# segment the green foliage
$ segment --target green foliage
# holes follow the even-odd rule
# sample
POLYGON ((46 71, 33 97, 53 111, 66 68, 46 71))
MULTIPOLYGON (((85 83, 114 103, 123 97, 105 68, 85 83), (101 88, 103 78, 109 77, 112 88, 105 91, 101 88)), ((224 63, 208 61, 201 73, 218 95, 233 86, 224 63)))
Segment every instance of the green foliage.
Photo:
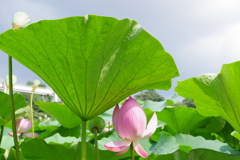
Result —
POLYGON ((66 128, 72 128, 80 125, 81 123, 81 119, 74 113, 64 104, 62 104, 55 102, 48 103, 41 101, 37 101, 35 104, 39 106, 40 109, 53 116, 66 128))
POLYGON ((218 133, 217 134, 222 138, 224 142, 229 144, 232 148, 234 148, 238 150, 240 150, 240 141, 238 139, 231 135, 233 133, 234 129, 231 125, 227 122, 222 130, 218 133))
POLYGON ((76 149, 69 149, 64 146, 56 144, 47 144, 44 140, 36 138, 27 142, 23 142, 20 147, 25 158, 26 157, 28 159, 41 159, 54 160, 58 159, 65 160, 73 160, 78 159, 75 157, 79 157, 77 158, 80 159, 80 156, 76 149))
POLYGON ((187 107, 187 105, 181 102, 178 102, 172 105, 173 106, 177 107, 182 106, 187 107))
MULTIPOLYGON (((25 158, 30 159, 36 159, 55 160, 79 160, 81 156, 81 142, 76 145, 71 146, 67 146, 66 144, 62 145, 58 143, 52 144, 47 144, 44 140, 38 139, 37 138, 27 142, 23 142, 20 147, 25 158)), ((115 156, 115 152, 105 151, 100 151, 100 160, 120 160, 120 159, 124 160, 128 160, 130 156, 130 154, 128 153, 121 156, 115 156)), ((87 144, 87 160, 92 160, 96 159, 95 150, 94 146, 92 144, 88 143, 87 144)), ((64 143, 63 141, 67 141, 69 142, 74 141, 78 141, 74 138, 62 138, 62 137, 58 135, 54 135, 53 141, 58 139, 64 143)))
POLYGON ((194 99, 198 110, 202 115, 209 116, 221 116, 225 118, 233 127, 236 131, 240 133, 240 123, 239 119, 240 111, 240 107, 239 98, 240 92, 239 88, 240 84, 240 61, 237 62, 223 65, 221 71, 218 75, 216 74, 205 74, 189 79, 183 81, 178 83, 178 85, 175 90, 180 95, 189 98, 194 99))
POLYGON ((193 99, 190 99, 186 98, 184 99, 183 99, 182 103, 186 105, 188 107, 196 108, 196 106, 193 99))
POLYGON ((152 90, 143 91, 134 96, 135 99, 139 99, 143 101, 149 100, 153 101, 158 102, 165 100, 165 98, 157 93, 157 91, 152 89, 152 90))
POLYGON ((183 106, 187 107, 196 108, 196 106, 193 99, 190 99, 186 98, 181 101, 183 102, 178 102, 172 105, 173 106, 183 106))
POLYGON ((9 127, 4 127, 3 134, 3 136, 1 144, 1 148, 6 149, 8 149, 14 145, 13 137, 9 136, 8 133, 13 131, 11 130, 13 129, 7 128, 9 127))
MULTIPOLYGON (((80 134, 81 126, 81 119, 88 120, 99 115, 107 122, 112 122, 113 106, 130 95, 142 90, 149 90, 141 92, 135 96, 143 106, 148 122, 154 111, 157 113, 158 127, 151 137, 138 141, 150 156, 146 159, 152 160, 156 159, 177 160, 236 160, 240 158, 239 125, 240 105, 238 101, 240 93, 239 87, 240 83, 240 62, 224 65, 220 74, 216 75, 210 74, 205 74, 179 83, 176 90, 181 96, 188 97, 181 102, 176 103, 176 94, 170 99, 165 99, 153 89, 161 89, 168 90, 171 86, 171 79, 179 75, 172 57, 166 52, 158 41, 140 27, 135 21, 128 19, 118 20, 114 18, 89 15, 84 17, 71 17, 63 19, 50 21, 43 21, 33 24, 22 30, 10 30, 0 35, 0 48, 36 73, 52 87, 65 104, 40 102, 43 97, 35 94, 32 101, 43 110, 55 117, 58 121, 43 120, 35 123, 35 131, 41 135, 33 140, 26 138, 21 144, 22 159, 51 160, 59 159, 73 160, 80 159, 82 147, 80 142, 82 138, 80 134), (165 106, 183 106, 169 108, 165 106)), ((0 93, 0 125, 5 125, 1 149, 1 153, 11 147, 8 159, 15 159, 15 152, 12 139, 8 134, 11 130, 5 126, 10 126, 7 120, 9 118, 8 95, 0 93)), ((106 150, 104 143, 122 140, 114 130, 98 134, 100 156, 100 160, 126 160, 130 158, 130 151, 120 156, 115 156, 114 152, 106 150)), ((88 160, 96 159, 92 138, 92 134, 88 130, 87 156, 88 160)), ((22 95, 15 94, 16 108, 22 108, 25 104, 22 95)), ((29 104, 30 94, 23 93, 25 99, 29 104)), ((139 156, 135 153, 135 159, 143 159, 139 156)), ((46 101, 50 102, 52 97, 48 96, 46 101)), ((30 80, 27 85, 34 85, 30 80)), ((34 109, 39 111, 36 105, 34 109)))
POLYGON ((191 150, 190 153, 187 153, 183 151, 179 150, 171 154, 165 155, 159 155, 153 154, 151 155, 147 158, 146 159, 141 157, 139 160, 239 160, 240 156, 240 155, 237 155, 235 156, 222 153, 220 153, 216 151, 204 149, 193 149, 195 150, 191 150))
MULTIPOLYGON (((26 85, 33 86, 34 84, 34 82, 32 81, 28 81, 26 84, 26 85)), ((37 87, 47 88, 46 87, 48 86, 46 84, 42 83, 37 87)))
MULTIPOLYGON (((44 101, 48 102, 51 102, 53 98, 51 96, 47 95, 46 96, 42 95, 34 94, 33 97, 33 104, 34 114, 34 118, 42 117, 48 114, 46 114, 46 113, 39 109, 38 105, 34 104, 38 101, 46 100, 44 101)), ((20 94, 24 97, 25 101, 29 106, 30 102, 31 93, 22 93, 20 94)), ((28 117, 29 115, 30 114, 25 115, 28 117)), ((49 115, 48 116, 49 118, 49 115)))
POLYGON ((179 133, 182 133, 187 134, 197 128, 203 127, 204 126, 210 122, 210 119, 199 114, 196 110, 192 108, 182 107, 174 107, 172 108, 166 108, 160 112, 157 113, 158 119, 158 120, 162 121, 166 123, 165 129, 167 129, 167 131, 173 135, 175 135, 179 133))
POLYGON ((118 20, 114 18, 90 15, 82 17, 71 17, 58 20, 45 20, 30 25, 24 29, 19 30, 15 29, 8 30, 0 35, 0 49, 13 57, 41 77, 58 95, 65 104, 76 114, 83 119, 86 120, 93 118, 109 109, 117 103, 131 95, 139 91, 146 89, 159 89, 168 90, 171 86, 171 79, 179 75, 176 66, 172 57, 167 53, 159 42, 142 28, 138 23, 133 20, 129 19, 118 20))
MULTIPOLYGON (((34 112, 34 117, 37 118, 42 117, 46 115, 48 114, 41 110, 40 110, 38 106, 35 103, 35 102, 40 101, 51 102, 53 98, 53 97, 48 95, 44 95, 34 94, 33 97, 33 101, 32 99, 33 104, 32 104, 34 112)), ((28 104, 26 105, 30 105, 30 101, 31 93, 19 93, 24 97, 26 103, 28 104)), ((34 84, 34 82, 30 81, 29 80, 26 84, 26 85, 33 86, 34 84)), ((38 86, 41 87, 45 88, 47 87, 46 84, 42 83, 38 86)), ((30 113, 28 113, 24 116, 28 118, 30 115, 30 113)), ((47 116, 49 117, 54 118, 49 115, 47 116)))
POLYGON ((142 107, 145 108, 147 108, 151 110, 152 111, 157 111, 159 112, 163 110, 166 106, 170 106, 174 104, 175 103, 177 99, 177 95, 176 94, 172 96, 171 99, 167 99, 160 102, 156 102, 149 100, 148 100, 144 103, 142 107))
MULTIPOLYGON (((11 112, 10 107, 10 103, 9 99, 10 99, 9 95, 5 93, 0 91, 0 117, 2 117, 4 119, 10 119, 11 112)), ((15 110, 17 110, 21 108, 26 107, 27 105, 24 100, 24 97, 21 95, 17 93, 16 92, 13 96, 15 105, 15 110)))

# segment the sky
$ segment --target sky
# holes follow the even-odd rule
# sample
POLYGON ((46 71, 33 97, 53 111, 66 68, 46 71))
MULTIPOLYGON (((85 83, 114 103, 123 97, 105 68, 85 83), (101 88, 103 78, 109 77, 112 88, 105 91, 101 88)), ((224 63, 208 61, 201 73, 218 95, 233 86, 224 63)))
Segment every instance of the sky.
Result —
MULTIPOLYGON (((158 91, 163 97, 170 98, 174 93, 174 89, 177 85, 177 81, 182 81, 186 79, 191 78, 204 73, 219 73, 223 64, 231 63, 240 60, 240 0, 234 0, 164 0, 85 0, 21 0, 6 0, 0 2, 0 34, 11 28, 13 14, 19 11, 26 12, 30 17, 32 23, 47 19, 58 19, 73 16, 83 16, 89 14, 114 17, 119 19, 128 18, 136 20, 146 31, 159 40, 164 47, 166 51, 172 55, 179 70, 180 76, 173 79, 172 88, 168 91, 158 91)), ((40 78, 34 73, 16 61, 14 59, 13 66, 13 73, 17 76, 19 84, 25 84, 28 80, 33 81, 40 78)), ((7 56, 4 52, 0 51, 0 78, 5 78, 8 72, 7 67, 7 56)))

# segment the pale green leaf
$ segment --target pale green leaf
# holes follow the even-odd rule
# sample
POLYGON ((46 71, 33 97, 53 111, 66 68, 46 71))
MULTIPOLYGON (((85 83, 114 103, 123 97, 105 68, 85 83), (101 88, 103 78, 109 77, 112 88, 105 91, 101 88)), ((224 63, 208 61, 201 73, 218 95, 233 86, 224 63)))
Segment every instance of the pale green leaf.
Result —
POLYGON ((181 96, 189 98, 194 99, 199 112, 206 116, 221 116, 229 122, 233 127, 236 131, 240 133, 240 118, 239 120, 240 112, 240 105, 239 101, 240 89, 240 61, 229 64, 223 64, 221 71, 218 75, 214 74, 205 74, 189 79, 183 81, 178 83, 178 85, 175 90, 181 96))

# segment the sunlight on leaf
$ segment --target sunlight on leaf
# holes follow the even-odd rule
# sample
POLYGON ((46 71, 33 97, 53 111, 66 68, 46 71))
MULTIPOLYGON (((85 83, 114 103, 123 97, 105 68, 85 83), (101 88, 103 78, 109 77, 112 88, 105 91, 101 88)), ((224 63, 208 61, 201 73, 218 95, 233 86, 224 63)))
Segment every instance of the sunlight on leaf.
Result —
POLYGON ((76 114, 84 120, 90 119, 106 111, 122 100, 135 93, 141 90, 148 89, 159 89, 168 90, 171 86, 171 79, 178 76, 178 71, 171 55, 166 52, 158 40, 153 37, 142 28, 136 21, 129 19, 118 20, 114 18, 90 15, 80 17, 72 17, 56 20, 44 20, 30 25, 24 29, 18 30, 11 29, 0 35, 0 49, 5 52, 30 69, 43 79, 58 95, 65 104, 76 114))
POLYGON ((205 74, 189 79, 183 81, 178 83, 178 85, 175 90, 181 96, 189 98, 194 99, 198 110, 202 115, 207 116, 221 116, 225 118, 233 127, 236 131, 240 133, 240 118, 239 120, 240 112, 240 105, 239 100, 240 90, 239 85, 240 87, 240 61, 232 63, 223 65, 221 71, 218 75, 216 74, 205 74))

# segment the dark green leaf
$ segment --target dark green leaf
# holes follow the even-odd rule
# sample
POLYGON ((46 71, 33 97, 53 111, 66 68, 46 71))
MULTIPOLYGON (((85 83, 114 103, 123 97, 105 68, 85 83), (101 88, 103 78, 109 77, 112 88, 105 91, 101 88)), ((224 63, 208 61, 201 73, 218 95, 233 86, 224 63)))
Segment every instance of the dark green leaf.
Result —
MULTIPOLYGON (((75 160, 80 159, 80 149, 77 155, 77 149, 69 149, 64 146, 55 144, 47 144, 44 140, 36 138, 27 142, 23 142, 20 147, 25 158, 26 157, 28 159, 41 160, 39 159, 52 160, 75 160)), ((89 154, 91 150, 88 147, 88 151, 87 149, 89 155, 94 155, 94 153, 89 154)), ((95 151, 93 150, 92 150, 93 152, 95 151)))

